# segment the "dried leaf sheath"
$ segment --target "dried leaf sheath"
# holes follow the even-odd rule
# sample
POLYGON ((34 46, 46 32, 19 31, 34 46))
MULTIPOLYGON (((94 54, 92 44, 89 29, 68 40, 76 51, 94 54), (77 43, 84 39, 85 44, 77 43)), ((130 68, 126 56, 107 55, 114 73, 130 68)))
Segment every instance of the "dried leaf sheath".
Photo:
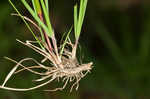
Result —
POLYGON ((41 62, 41 63, 32 58, 27 58, 23 59, 18 62, 9 58, 6 59, 8 59, 15 63, 16 63, 16 65, 10 72, 5 79, 4 82, 0 88, 8 90, 19 91, 27 91, 36 89, 46 85, 50 83, 56 79, 59 81, 57 82, 61 81, 65 83, 62 87, 53 89, 51 90, 44 90, 47 91, 53 91, 62 90, 66 87, 68 83, 72 83, 72 85, 70 90, 71 92, 75 86, 76 91, 77 90, 79 86, 79 81, 88 73, 89 73, 92 68, 92 62, 85 64, 81 64, 79 63, 77 57, 76 59, 76 54, 78 43, 79 38, 82 26, 86 8, 87 2, 87 0, 82 0, 80 1, 79 12, 77 11, 78 5, 76 4, 74 8, 74 26, 75 40, 75 44, 72 43, 69 38, 69 34, 71 33, 72 29, 72 27, 69 31, 63 44, 59 46, 57 45, 57 41, 55 37, 55 33, 52 27, 49 16, 48 7, 48 1, 44 2, 43 0, 32 0, 32 5, 33 3, 34 11, 28 4, 25 0, 21 0, 24 5, 33 17, 35 20, 35 22, 27 17, 20 14, 20 13, 15 7, 11 1, 9 0, 9 1, 14 8, 18 14, 13 14, 21 17, 27 26, 33 34, 36 40, 37 41, 29 41, 23 42, 19 40, 16 40, 19 42, 28 47, 32 49, 43 56, 44 58, 41 62), (5 86, 10 77, 14 74, 17 74, 26 70, 37 75, 39 75, 39 78, 35 80, 32 81, 36 82, 40 82, 42 83, 34 87, 21 89, 7 87, 5 86), (36 39, 40 37, 36 37, 32 30, 26 21, 26 20, 33 24, 39 31, 41 34, 41 39, 42 40, 36 39), (30 66, 24 66, 23 63, 27 61, 31 61, 35 63, 36 63, 36 65, 30 66), (46 66, 42 64, 42 63, 46 61, 50 62, 51 66, 46 66), (42 69, 46 70, 43 72, 39 72, 34 70, 35 68, 42 69), (71 49, 67 49, 68 45, 71 49), (21 69, 17 69, 20 65, 21 69), (37 42, 40 46, 36 45, 37 42), (62 48, 59 51, 58 48, 62 48), (37 23, 39 24, 37 26, 36 22, 37 23))

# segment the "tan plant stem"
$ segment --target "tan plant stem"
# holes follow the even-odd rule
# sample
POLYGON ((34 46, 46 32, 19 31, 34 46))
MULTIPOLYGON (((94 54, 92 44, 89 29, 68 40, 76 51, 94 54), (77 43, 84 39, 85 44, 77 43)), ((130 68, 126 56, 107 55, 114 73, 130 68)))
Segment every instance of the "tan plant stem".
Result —
MULTIPOLYGON (((54 32, 51 38, 52 40, 52 42, 54 47, 55 53, 58 59, 58 63, 56 64, 60 64, 61 60, 58 53, 57 42, 55 38, 54 32)), ((53 51, 49 38, 45 31, 43 30, 44 35, 49 51, 48 49, 49 53, 50 53, 54 52, 53 51)), ((43 18, 42 13, 40 13, 38 14, 42 22, 43 21, 44 22, 43 18)), ((63 68, 62 66, 61 68, 63 68)))
POLYGON ((72 58, 75 59, 76 57, 76 53, 78 42, 79 38, 77 38, 75 42, 75 45, 73 46, 72 53, 72 58))
MULTIPOLYGON (((40 30, 40 27, 33 21, 29 18, 25 16, 21 16, 23 18, 28 21, 32 24, 39 30, 40 30)), ((13 13, 10 15, 15 16, 20 16, 19 14, 13 13)))
MULTIPOLYGON (((48 36, 44 30, 42 30, 44 34, 44 37, 47 43, 49 49, 52 53, 52 47, 48 36)), ((44 21, 43 18, 42 13, 38 13, 39 18, 40 16, 41 21, 45 22, 44 21)))
MULTIPOLYGON (((60 63, 61 61, 61 59, 58 53, 58 51, 57 42, 55 38, 55 34, 53 32, 52 39, 52 40, 55 52, 57 57, 59 61, 60 63)), ((62 68, 63 68, 63 67, 62 66, 62 68)))

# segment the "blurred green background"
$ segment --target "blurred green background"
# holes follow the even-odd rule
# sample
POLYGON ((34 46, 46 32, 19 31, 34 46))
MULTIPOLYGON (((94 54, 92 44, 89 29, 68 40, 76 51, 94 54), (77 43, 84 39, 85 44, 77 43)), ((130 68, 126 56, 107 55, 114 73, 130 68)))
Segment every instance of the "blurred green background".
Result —
MULTIPOLYGON (((64 91, 52 92, 44 92, 39 89, 34 91, 24 92, 17 92, 2 90, 0 88, 0 99, 150 99, 150 0, 89 0, 85 19, 81 36, 80 38, 81 52, 80 56, 82 57, 83 62, 94 61, 94 66, 93 71, 80 81, 80 86, 78 91, 74 91, 70 94, 68 86, 64 91)), ((1 0, 0 3, 0 83, 2 83, 5 77, 11 69, 15 64, 3 58, 5 56, 7 56, 18 61, 26 57, 32 57, 38 60, 42 58, 42 57, 23 45, 16 42, 16 38, 22 40, 28 39, 33 40, 32 36, 19 17, 9 15, 14 12, 15 12, 10 5, 7 0, 1 0)), ((50 10, 52 21, 56 31, 56 35, 59 39, 61 34, 73 24, 73 5, 76 0, 50 0, 50 10)), ((35 76, 31 74, 25 72, 17 75, 9 81, 7 86, 16 87, 29 87, 34 85, 31 81, 35 76)), ((19 0, 12 0, 21 11, 25 15, 29 16, 28 12, 24 8, 19 0)), ((55 85, 55 83, 47 85, 50 87, 55 85)))

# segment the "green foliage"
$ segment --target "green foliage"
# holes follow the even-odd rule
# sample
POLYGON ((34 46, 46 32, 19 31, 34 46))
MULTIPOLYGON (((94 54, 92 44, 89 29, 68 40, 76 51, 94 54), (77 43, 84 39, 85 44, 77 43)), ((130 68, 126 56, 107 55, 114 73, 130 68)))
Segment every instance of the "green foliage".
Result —
MULTIPOLYGON (((72 26, 68 32, 63 44, 62 45, 61 52, 60 50, 60 54, 61 56, 64 50, 64 48, 69 38, 69 36, 72 30, 72 26)), ((65 33, 64 32, 64 34, 65 34, 65 33)))
MULTIPOLYGON (((39 0, 32 0, 32 4, 34 9, 34 11, 31 7, 26 1, 27 0, 21 0, 24 5, 26 8, 28 10, 35 20, 40 26, 41 27, 42 27, 49 37, 52 37, 53 33, 54 33, 50 19, 49 15, 49 11, 48 0, 45 1, 47 2, 45 2, 42 0, 40 0, 40 3, 39 0), (42 13, 46 21, 46 26, 39 17, 38 15, 42 15, 42 13), (42 10, 41 8, 42 6, 42 10)), ((81 30, 83 23, 84 18, 87 5, 87 1, 89 0, 80 0, 79 13, 78 15, 78 6, 79 5, 75 4, 74 9, 74 28, 75 38, 78 39, 80 35, 81 31, 81 30)), ((41 29, 40 33, 41 31, 41 35, 43 38, 43 34, 41 29)), ((10 0, 9 1, 13 6, 14 7, 15 7, 10 0)), ((15 8, 15 9, 17 12, 19 11, 15 8)), ((19 15, 21 15, 20 12, 19 15)))
POLYGON ((88 0, 80 0, 79 13, 78 15, 78 10, 77 12, 78 8, 78 7, 77 3, 74 7, 74 26, 75 38, 78 39, 80 35, 81 31, 81 30, 83 23, 84 18, 87 5, 88 0))
POLYGON ((33 10, 25 0, 21 0, 24 5, 33 17, 40 25, 45 31, 47 34, 47 35, 51 37, 51 32, 52 34, 51 30, 49 30, 47 26, 43 23, 35 12, 34 10, 33 12, 33 10))
MULTIPOLYGON (((16 99, 42 99, 40 98, 49 99, 57 98, 64 99, 73 99, 86 99, 90 98, 95 99, 95 98, 99 99, 150 99, 150 94, 149 96, 150 88, 150 79, 149 75, 150 65, 149 58, 150 60, 150 40, 149 42, 150 34, 150 12, 149 14, 150 7, 149 3, 144 4, 139 2, 139 6, 130 4, 127 8, 123 6, 118 6, 119 2, 115 1, 117 4, 104 0, 90 0, 88 7, 89 7, 87 15, 87 24, 85 29, 86 33, 82 37, 80 42, 82 46, 82 52, 84 52, 85 56, 83 60, 86 61, 93 60, 95 64, 91 73, 88 77, 82 80, 79 91, 70 94, 68 91, 64 91, 53 93, 47 93, 39 91, 35 91, 22 93, 0 90, 0 98, 5 99, 5 98, 16 99), (91 57, 85 57, 89 55, 91 57)), ((3 0, 5 3, 0 4, 0 29, 0 36, 1 40, 0 45, 1 45, 0 52, 1 57, 0 60, 1 71, 0 69, 1 76, 1 80, 0 81, 4 80, 5 75, 10 69, 13 64, 7 61, 3 60, 2 56, 6 55, 10 57, 14 57, 13 59, 19 59, 25 56, 32 56, 37 58, 35 59, 40 59, 41 57, 33 54, 33 52, 25 48, 14 41, 16 38, 21 38, 20 35, 23 35, 24 38, 30 38, 30 33, 24 33, 25 29, 17 20, 9 15, 11 7, 7 5, 7 0, 3 0), (19 57, 15 54, 19 53, 19 57), (18 44, 20 49, 18 50, 18 44), (9 18, 15 19, 13 20, 9 18), (19 35, 19 37, 16 36, 19 35)), ((70 24, 67 19, 71 20, 73 16, 65 16, 65 12, 68 5, 71 5, 72 0, 54 0, 56 4, 54 8, 60 10, 60 6, 64 1, 64 16, 56 12, 57 17, 55 20, 61 24, 57 24, 58 32, 65 29, 64 28, 62 19, 68 21, 66 22, 70 24)), ((27 87, 31 85, 29 81, 33 77, 23 72, 19 79, 15 80, 14 84, 17 84, 17 86, 23 86, 27 87)), ((74 9, 76 14, 74 17, 74 24, 78 23, 80 10, 78 10, 79 6, 75 5, 74 9)), ((74 25, 75 33, 77 33, 75 26, 77 29, 77 25, 74 25)), ((44 0, 49 2, 50 4, 52 0, 44 0)), ((69 35, 68 30, 66 34, 69 35)), ((15 3, 20 4, 17 2, 13 2, 15 3)), ((33 11, 35 12, 35 8, 33 11)), ((47 5, 47 3, 44 4, 47 5)))
POLYGON ((44 14, 47 25, 47 26, 49 30, 49 36, 52 37, 53 33, 54 33, 52 27, 49 17, 49 13, 47 12, 50 10, 47 10, 43 0, 40 0, 41 2, 42 7, 44 14))
MULTIPOLYGON (((42 15, 42 11, 39 0, 32 0, 32 4, 35 12, 37 16, 40 15, 42 15)), ((41 28, 40 23, 38 23, 39 25, 41 37, 43 42, 45 42, 44 35, 42 30, 42 26, 41 28)), ((42 47, 43 49, 45 48, 43 47, 42 47)))
POLYGON ((40 5, 39 0, 32 0, 32 4, 34 8, 35 13, 38 15, 39 14, 37 13, 42 14, 42 10, 40 5))
POLYGON ((21 14, 17 9, 13 3, 12 4, 11 0, 9 0, 9 2, 18 14, 22 19, 27 27, 30 31, 34 37, 35 39, 39 44, 42 48, 43 48, 43 47, 39 40, 36 36, 35 33, 34 33, 29 25, 21 14))

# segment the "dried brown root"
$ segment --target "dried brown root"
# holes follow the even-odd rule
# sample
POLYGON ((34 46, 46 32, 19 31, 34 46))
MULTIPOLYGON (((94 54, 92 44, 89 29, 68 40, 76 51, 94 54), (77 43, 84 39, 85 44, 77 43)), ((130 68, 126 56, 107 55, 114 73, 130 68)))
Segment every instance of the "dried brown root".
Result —
MULTIPOLYGON (((70 91, 71 93, 75 85, 77 87, 74 89, 78 90, 79 84, 79 82, 81 79, 82 78, 89 72, 89 68, 87 68, 86 69, 86 65, 82 65, 85 67, 81 68, 81 67, 72 68, 73 70, 66 68, 67 69, 55 68, 51 68, 51 70, 44 73, 45 75, 39 79, 34 80, 34 81, 39 82, 50 78, 51 79, 46 82, 41 84, 34 87, 23 89, 11 88, 3 86, 5 85, 1 86, 0 87, 0 88, 9 90, 20 91, 27 91, 36 89, 48 84, 49 83, 56 79, 62 78, 63 76, 63 81, 62 79, 63 83, 65 80, 65 85, 64 83, 63 87, 59 88, 56 88, 52 90, 43 90, 46 91, 52 91, 63 90, 67 85, 69 80, 71 82, 75 80, 76 80, 74 84, 71 87, 70 91), (84 71, 87 70, 87 72, 86 73, 82 73, 82 71, 84 71)), ((21 65, 21 63, 23 60, 19 63, 17 63, 17 65, 21 65)), ((90 66, 91 64, 90 65, 88 64, 87 66, 90 66)), ((30 68, 26 68, 24 69, 28 69, 30 68)))
MULTIPOLYGON (((35 74, 42 75, 47 75, 45 73, 41 73, 33 70, 24 66, 24 65, 21 64, 26 61, 31 61, 31 60, 37 63, 33 58, 28 58, 22 59, 22 60, 18 62, 14 60, 7 57, 7 59, 15 63, 19 66, 20 66, 29 71, 35 74)), ((38 64, 41 68, 46 69, 48 69, 46 67, 40 64, 38 64)))
MULTIPOLYGON (((53 64, 54 64, 55 67, 58 67, 58 64, 62 63, 61 62, 57 57, 55 54, 56 53, 51 52, 47 52, 47 51, 40 48, 34 45, 29 41, 25 41, 27 42, 25 43, 19 40, 16 40, 21 43, 22 43, 22 44, 27 46, 37 52, 42 55, 46 58, 53 64)), ((62 67, 61 66, 61 68, 62 68, 62 67)))
POLYGON ((77 85, 76 90, 78 90, 79 84, 79 80, 80 82, 81 78, 79 78, 76 76, 77 81, 71 86, 70 92, 72 92, 74 86, 77 85))
POLYGON ((64 85, 62 86, 64 87, 57 88, 50 90, 43 90, 46 91, 54 91, 63 90, 66 86, 69 80, 69 79, 68 77, 64 85))
POLYGON ((27 70, 27 68, 29 69, 33 69, 38 68, 39 70, 39 68, 43 69, 43 67, 39 66, 31 66, 29 67, 23 68, 13 73, 16 74, 25 70, 27 70))
MULTIPOLYGON (((73 85, 71 87, 70 92, 72 91, 75 86, 75 89, 78 90, 79 85, 79 81, 85 76, 89 73, 92 68, 92 64, 94 64, 91 62, 87 64, 79 64, 77 59, 73 56, 76 52, 75 53, 76 46, 71 43, 71 41, 67 43, 72 48, 72 52, 68 50, 65 47, 64 49, 61 57, 58 58, 59 55, 55 55, 58 54, 54 52, 50 52, 49 54, 47 46, 46 44, 45 47, 47 50, 39 48, 32 43, 36 43, 38 42, 30 41, 26 41, 26 43, 23 42, 19 40, 16 40, 23 44, 29 47, 40 54, 44 56, 44 59, 41 61, 44 62, 47 60, 49 60, 52 66, 53 67, 45 66, 43 65, 32 58, 27 58, 23 59, 18 62, 9 58, 6 59, 13 61, 12 62, 16 63, 16 65, 10 72, 5 79, 4 82, 0 88, 9 90, 18 91, 27 91, 36 89, 48 84, 49 83, 55 80, 60 81, 60 78, 62 78, 62 82, 64 82, 64 84, 62 87, 53 89, 54 90, 43 90, 46 91, 52 91, 63 90, 67 85, 70 81, 70 83, 74 81, 73 85), (23 71, 26 70, 30 72, 40 76, 40 78, 31 81, 39 82, 44 81, 46 81, 45 82, 34 87, 23 89, 19 89, 15 88, 5 87, 6 82, 7 82, 12 75, 23 71), (23 65, 24 64, 22 63, 27 61, 31 61, 37 64, 37 65, 27 67, 23 65), (38 72, 32 69, 37 69, 35 68, 43 69, 47 71, 39 72, 38 72), (20 65, 22 68, 18 70, 17 69, 20 65)), ((56 52, 57 50, 57 48, 53 48, 55 49, 56 52)), ((57 41, 53 42, 55 44, 56 42, 57 41)))
POLYGON ((13 88, 2 86, 0 86, 1 89, 4 89, 14 91, 28 91, 36 89, 46 85, 54 80, 56 78, 54 78, 50 79, 50 80, 46 82, 41 84, 34 87, 23 89, 13 88))
POLYGON ((25 16, 20 15, 15 13, 13 13, 10 15, 22 17, 24 19, 28 21, 32 24, 39 30, 40 30, 40 27, 33 21, 29 18, 25 16))
POLYGON ((34 81, 39 82, 47 79, 53 76, 53 74, 49 74, 49 75, 44 76, 38 79, 32 81, 34 81))

